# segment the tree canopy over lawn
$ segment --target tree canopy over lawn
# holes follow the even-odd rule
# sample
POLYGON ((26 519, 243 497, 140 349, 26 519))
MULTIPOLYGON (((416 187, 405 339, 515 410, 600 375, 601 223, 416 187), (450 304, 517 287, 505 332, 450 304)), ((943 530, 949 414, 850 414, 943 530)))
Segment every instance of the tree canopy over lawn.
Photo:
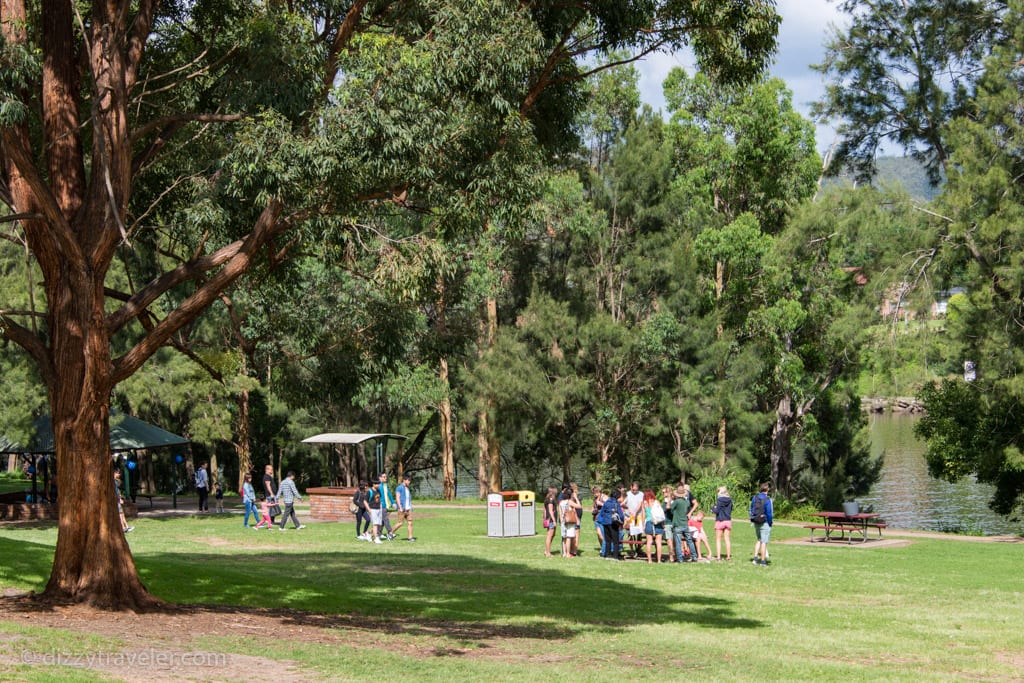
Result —
POLYGON ((46 389, 55 433, 61 501, 58 540, 47 598, 140 609, 154 603, 141 584, 117 520, 106 448, 110 394, 161 348, 181 341, 195 321, 248 271, 268 272, 313 243, 355 248, 366 235, 385 235, 408 283, 451 262, 444 246, 482 231, 491 223, 514 224, 535 193, 538 164, 571 141, 570 126, 583 101, 584 56, 625 49, 628 57, 691 44, 705 70, 726 83, 757 75, 774 49, 778 18, 769 0, 730 2, 468 2, 355 0, 336 2, 90 2, 1 0, 0 140, 5 236, 29 253, 42 290, 0 314, 3 336, 28 352, 46 389))

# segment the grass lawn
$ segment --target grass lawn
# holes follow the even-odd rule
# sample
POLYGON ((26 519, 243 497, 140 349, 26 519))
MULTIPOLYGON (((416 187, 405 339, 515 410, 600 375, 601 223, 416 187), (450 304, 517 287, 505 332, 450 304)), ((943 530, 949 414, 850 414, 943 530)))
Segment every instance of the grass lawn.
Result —
MULTIPOLYGON (((1024 676, 1024 544, 916 537, 904 546, 824 547, 784 542, 806 537, 804 528, 775 526, 770 568, 750 565, 754 537, 747 523, 736 523, 733 563, 677 565, 598 559, 592 530, 585 531, 582 558, 543 558, 543 537, 487 539, 484 507, 420 508, 416 522, 417 543, 394 542, 379 546, 353 540, 352 524, 311 523, 302 531, 252 531, 241 528, 240 516, 140 519, 129 538, 142 579, 154 594, 170 602, 196 604, 195 610, 232 627, 203 630, 201 618, 177 633, 178 616, 142 615, 147 624, 168 618, 168 627, 151 638, 155 645, 223 654, 227 668, 194 672, 193 680, 241 680, 239 670, 254 666, 250 678, 260 677, 261 662, 277 663, 295 676, 278 680, 532 681, 562 679, 577 682, 627 680, 804 681, 952 680, 1020 681, 1024 676), (287 638, 263 637, 253 628, 270 623, 288 631, 287 638)), ((52 654, 119 653, 136 646, 129 631, 106 628, 101 617, 92 628, 61 629, 50 617, 38 626, 30 613, 14 615, 0 610, 0 680, 165 680, 144 668, 89 669, 55 662, 52 654)), ((48 574, 57 531, 52 525, 0 527, 0 590, 41 590, 48 574)))

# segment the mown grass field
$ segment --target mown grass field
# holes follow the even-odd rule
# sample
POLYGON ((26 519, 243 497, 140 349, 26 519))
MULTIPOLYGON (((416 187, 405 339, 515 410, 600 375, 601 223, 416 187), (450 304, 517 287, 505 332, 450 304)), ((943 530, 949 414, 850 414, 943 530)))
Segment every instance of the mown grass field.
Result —
MULTIPOLYGON (((783 542, 805 537, 804 528, 775 526, 770 568, 750 565, 753 536, 748 524, 736 523, 733 563, 677 565, 598 559, 592 530, 586 530, 580 559, 544 558, 543 537, 487 539, 484 506, 419 509, 414 543, 396 541, 379 547, 353 540, 352 524, 310 523, 303 531, 252 531, 241 528, 240 515, 139 520, 129 538, 142 579, 154 594, 170 602, 234 607, 242 624, 235 632, 203 633, 201 627, 179 635, 183 647, 242 657, 253 655, 298 666, 306 680, 503 681, 572 680, 859 681, 1024 680, 1024 544, 916 537, 899 546, 825 547, 783 542), (296 626, 295 610, 323 618, 298 637, 257 640, 243 628, 247 609, 296 626)), ((0 680, 147 680, 146 671, 112 674, 50 663, 25 663, 23 652, 120 650, 125 638, 106 635, 101 621, 87 634, 33 625, 32 615, 0 615, 0 680)), ((42 590, 48 573, 57 532, 53 525, 0 526, 0 590, 42 590)), ((241 680, 236 671, 222 671, 202 680, 241 680)))

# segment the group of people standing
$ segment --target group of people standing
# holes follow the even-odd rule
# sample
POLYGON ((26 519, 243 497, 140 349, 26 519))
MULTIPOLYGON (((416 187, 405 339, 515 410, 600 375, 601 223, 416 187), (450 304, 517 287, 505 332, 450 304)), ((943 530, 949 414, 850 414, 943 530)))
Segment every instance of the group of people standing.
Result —
MULTIPOLYGON (((732 559, 731 541, 733 501, 726 486, 719 486, 711 512, 714 516, 715 550, 713 555, 704 528, 704 512, 687 484, 662 487, 660 499, 652 489, 641 490, 639 482, 633 482, 627 490, 623 485, 606 491, 596 486, 592 488, 593 502, 590 512, 599 542, 601 557, 616 560, 640 556, 642 546, 648 563, 661 562, 663 544, 667 545, 669 561, 681 563, 732 559), (630 546, 627 555, 623 554, 623 545, 630 546)), ((582 526, 583 508, 577 485, 571 482, 561 488, 550 486, 545 497, 543 526, 546 530, 545 555, 549 557, 556 530, 561 530, 562 545, 561 557, 579 556, 579 539, 582 526)), ((750 518, 757 538, 754 563, 768 565, 767 549, 773 518, 767 483, 750 502, 750 518)))

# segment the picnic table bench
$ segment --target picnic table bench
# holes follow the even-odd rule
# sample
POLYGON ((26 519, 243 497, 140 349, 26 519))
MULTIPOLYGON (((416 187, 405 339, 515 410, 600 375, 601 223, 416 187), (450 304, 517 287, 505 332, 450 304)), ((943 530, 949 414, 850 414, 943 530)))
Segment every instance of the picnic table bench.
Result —
POLYGON ((803 527, 809 529, 813 541, 815 529, 824 531, 824 535, 820 540, 826 542, 834 540, 844 540, 851 544, 856 537, 861 543, 868 541, 868 532, 872 529, 876 529, 880 538, 882 534, 882 530, 888 526, 877 513, 860 513, 853 515, 848 515, 843 512, 820 512, 813 515, 823 518, 821 523, 807 524, 803 527))

